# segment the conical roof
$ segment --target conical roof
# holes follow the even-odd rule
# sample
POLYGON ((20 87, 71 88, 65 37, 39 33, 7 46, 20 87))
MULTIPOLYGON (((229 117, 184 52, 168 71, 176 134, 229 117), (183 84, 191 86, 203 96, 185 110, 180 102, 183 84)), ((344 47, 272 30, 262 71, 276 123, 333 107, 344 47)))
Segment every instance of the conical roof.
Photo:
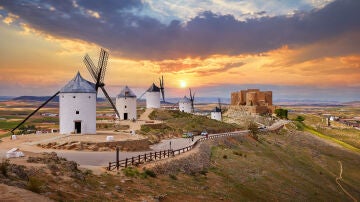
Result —
POLYGON ((133 92, 128 86, 125 86, 120 93, 120 94, 117 95, 118 98, 131 97, 137 98, 135 97, 137 97, 133 92))
POLYGON ((183 98, 179 100, 179 102, 184 103, 191 103, 191 100, 185 96, 183 98))
POLYGON ((62 93, 96 93, 95 84, 86 80, 81 76, 79 72, 78 72, 75 77, 64 86, 60 91, 62 93))
POLYGON ((147 91, 148 92, 160 92, 160 88, 158 87, 153 83, 147 91))
POLYGON ((219 107, 215 107, 213 111, 214 112, 221 112, 221 109, 219 107))

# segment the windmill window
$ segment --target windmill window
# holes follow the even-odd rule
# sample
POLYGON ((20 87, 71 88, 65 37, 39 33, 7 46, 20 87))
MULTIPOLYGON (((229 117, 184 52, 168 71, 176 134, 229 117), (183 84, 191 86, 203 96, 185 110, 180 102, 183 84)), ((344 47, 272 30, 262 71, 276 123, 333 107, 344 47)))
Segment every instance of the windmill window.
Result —
POLYGON ((90 99, 91 97, 92 96, 87 97, 90 99))
POLYGON ((79 111, 76 111, 76 114, 79 114, 79 111))
POLYGON ((127 108, 126 104, 125 107, 126 108, 127 108))
POLYGON ((73 98, 76 98, 76 96, 73 96, 73 98))

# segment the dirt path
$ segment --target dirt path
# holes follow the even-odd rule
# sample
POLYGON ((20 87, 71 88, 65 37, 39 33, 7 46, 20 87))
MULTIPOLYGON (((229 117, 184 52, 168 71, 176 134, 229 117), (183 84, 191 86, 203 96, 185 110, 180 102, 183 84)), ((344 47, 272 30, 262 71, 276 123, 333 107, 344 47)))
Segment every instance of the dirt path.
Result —
POLYGON ((338 162, 340 166, 340 172, 338 178, 337 176, 335 180, 336 182, 345 194, 351 198, 354 202, 357 202, 357 199, 355 198, 344 188, 343 187, 340 183, 340 180, 342 180, 342 175, 343 169, 341 161, 338 161, 338 162))

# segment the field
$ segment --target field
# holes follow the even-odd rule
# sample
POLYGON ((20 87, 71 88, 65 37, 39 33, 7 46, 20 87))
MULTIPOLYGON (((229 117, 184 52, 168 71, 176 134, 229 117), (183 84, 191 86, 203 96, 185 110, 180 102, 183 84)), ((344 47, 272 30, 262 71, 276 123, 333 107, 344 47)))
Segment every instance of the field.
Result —
POLYGON ((325 137, 329 137, 329 139, 333 138, 338 141, 343 142, 356 148, 360 149, 360 130, 353 127, 350 127, 341 123, 334 121, 331 122, 331 127, 326 127, 325 117, 321 114, 329 114, 340 117, 345 117, 350 118, 360 116, 360 109, 357 107, 346 106, 348 107, 322 107, 324 108, 316 107, 309 107, 289 108, 293 111, 289 115, 289 119, 294 119, 298 116, 303 116, 305 119, 303 123, 306 125, 309 131, 313 130, 319 133, 325 137))

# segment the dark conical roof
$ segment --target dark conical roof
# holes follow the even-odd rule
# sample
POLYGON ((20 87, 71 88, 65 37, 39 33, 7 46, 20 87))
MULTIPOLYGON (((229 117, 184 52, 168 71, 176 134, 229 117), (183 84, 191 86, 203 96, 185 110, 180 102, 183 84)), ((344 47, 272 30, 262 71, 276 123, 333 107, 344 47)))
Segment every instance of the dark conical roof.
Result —
POLYGON ((191 100, 185 96, 181 99, 180 100, 179 102, 184 103, 191 103, 191 100))
POLYGON ((213 111, 214 112, 221 112, 221 109, 219 107, 215 107, 213 111))
POLYGON ((153 83, 147 91, 148 92, 160 92, 160 88, 158 87, 153 83))
POLYGON ((127 86, 125 86, 125 88, 120 92, 121 93, 117 95, 118 98, 129 97, 135 97, 136 99, 136 96, 131 89, 127 86))
POLYGON ((75 77, 64 86, 60 91, 62 93, 96 93, 95 84, 86 80, 81 76, 79 72, 78 72, 75 77))

